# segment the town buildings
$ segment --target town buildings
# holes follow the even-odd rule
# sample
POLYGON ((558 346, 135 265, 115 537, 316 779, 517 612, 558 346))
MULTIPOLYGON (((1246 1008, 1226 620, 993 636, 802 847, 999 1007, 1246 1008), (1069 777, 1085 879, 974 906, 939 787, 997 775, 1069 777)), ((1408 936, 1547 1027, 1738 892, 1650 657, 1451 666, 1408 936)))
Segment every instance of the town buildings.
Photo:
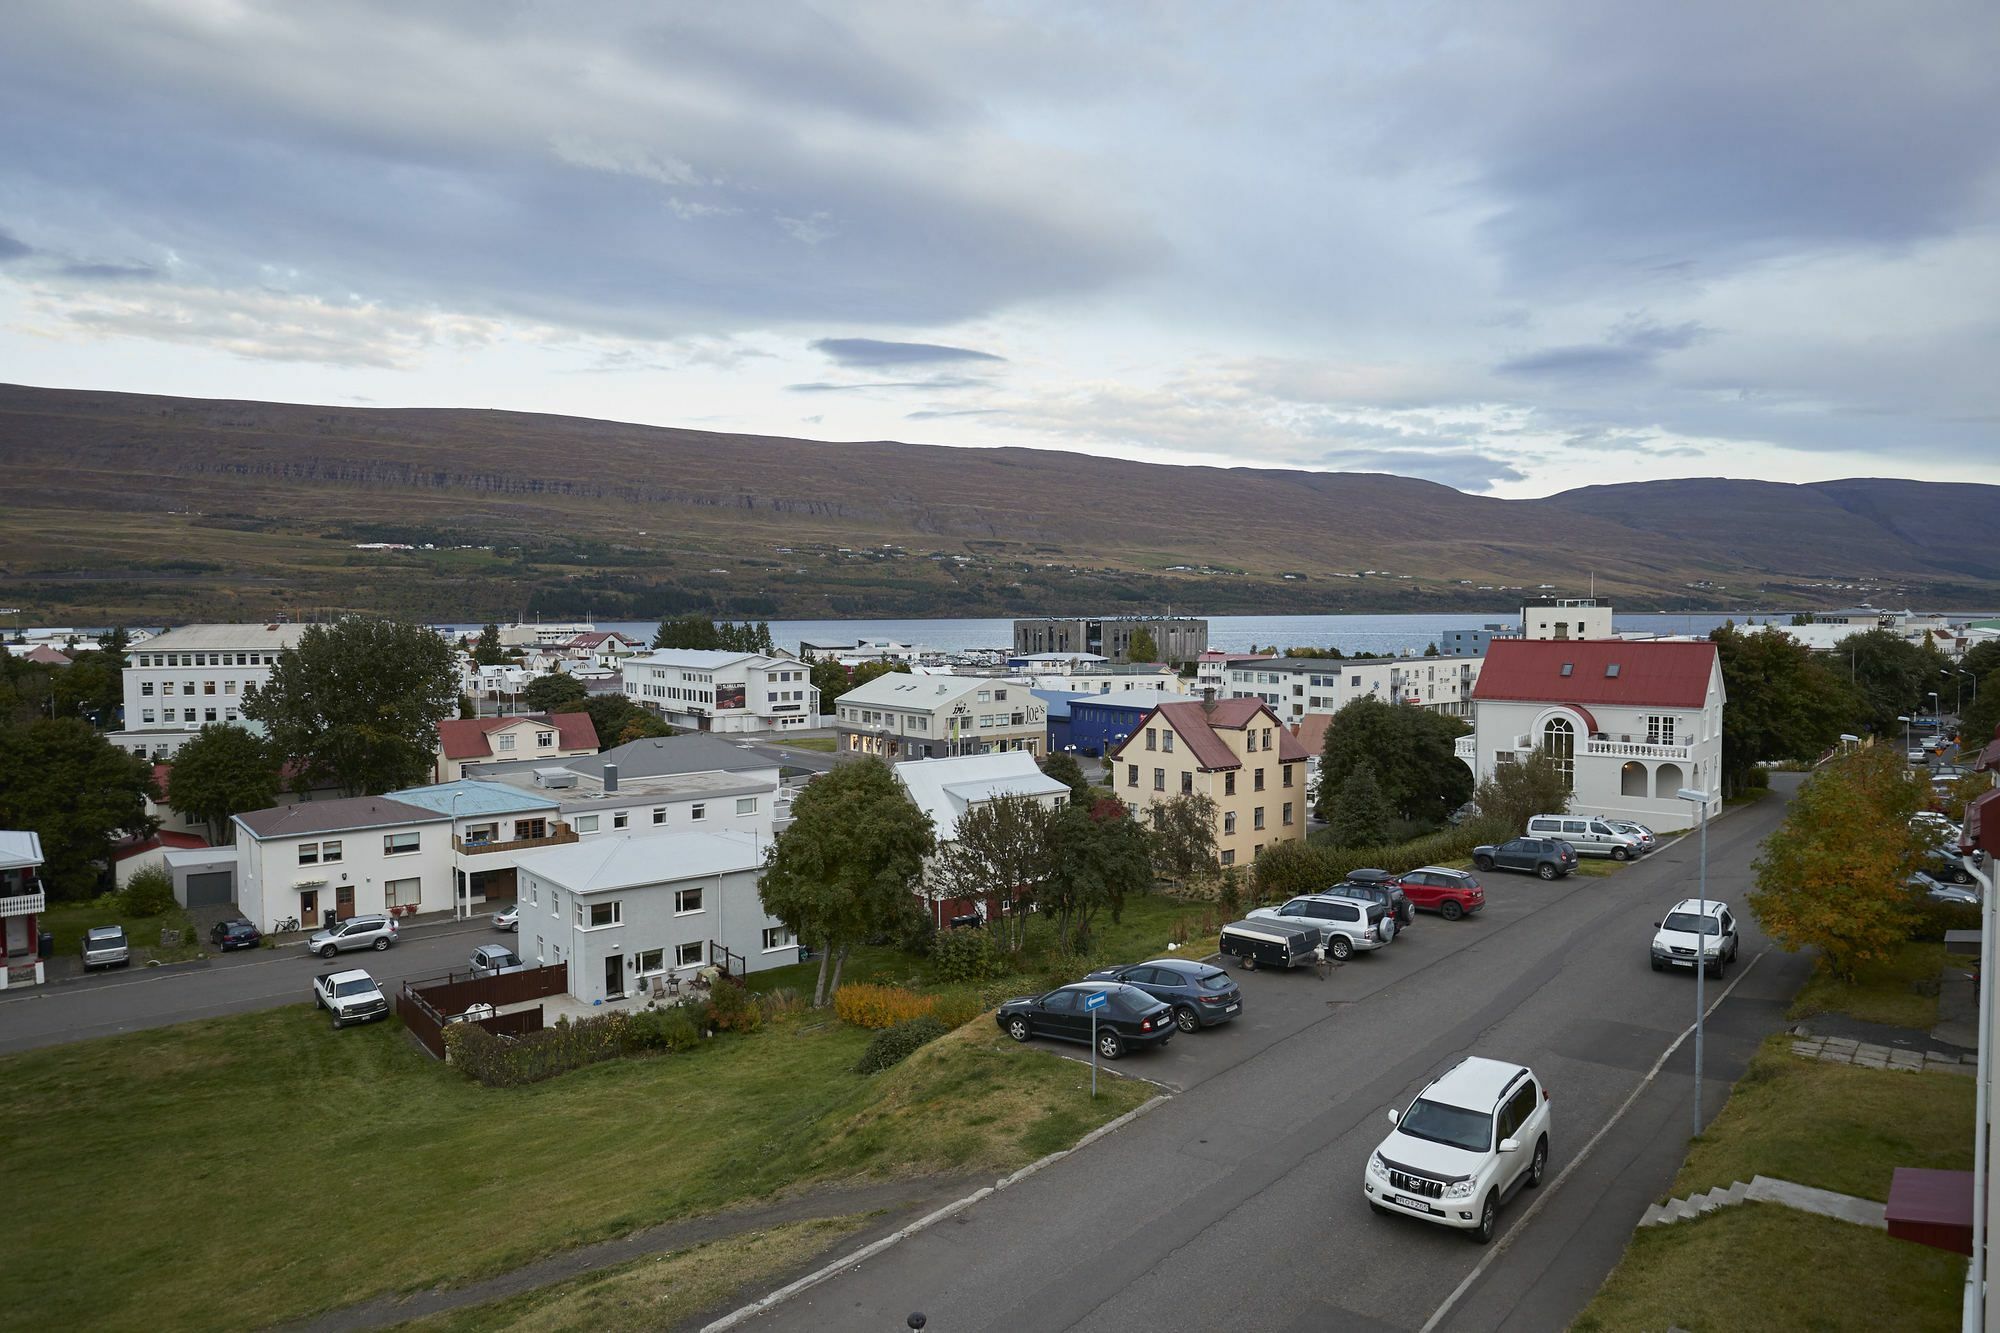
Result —
POLYGON ((466 764, 523 759, 547 762, 596 753, 599 744, 593 721, 587 713, 528 714, 471 719, 445 719, 438 724, 439 746, 434 753, 433 782, 449 782, 461 777, 466 764))
POLYGON ((1207 620, 1181 617, 1104 617, 1096 618, 1038 618, 1014 620, 1014 655, 1021 656, 1043 653, 1077 653, 1100 654, 1114 662, 1129 662, 1131 638, 1142 628, 1151 634, 1161 661, 1180 662, 1196 660, 1208 646, 1209 628, 1207 620))
POLYGON ((283 806, 236 815, 236 902, 246 918, 268 933, 288 917, 311 929, 328 920, 373 914, 403 915, 452 907, 451 816, 386 797, 366 796, 283 806))
POLYGON ((1384 702, 1420 707, 1453 716, 1470 716, 1472 691, 1483 665, 1480 659, 1432 657, 1396 659, 1258 658, 1229 660, 1222 673, 1224 698, 1259 698, 1284 720, 1292 723, 1310 713, 1334 713, 1357 697, 1370 696, 1384 702))
POLYGON ((871 755, 890 761, 975 754, 996 750, 1018 750, 1039 755, 1046 745, 1046 704, 1022 681, 1004 678, 921 675, 893 672, 878 677, 841 695, 834 706, 838 754, 871 755))
POLYGON ((126 668, 122 675, 125 726, 107 735, 112 744, 145 758, 168 759, 206 724, 240 722, 243 694, 269 680, 270 670, 282 654, 296 647, 309 626, 296 624, 200 624, 169 630, 128 651, 126 668))
POLYGON ((1307 753, 1266 702, 1251 697, 1225 700, 1173 702, 1159 706, 1111 755, 1114 792, 1141 818, 1152 806, 1188 793, 1208 796, 1216 805, 1215 843, 1222 866, 1248 865, 1269 846, 1281 841, 1303 840, 1308 814, 1305 786, 1307 753))
POLYGON ((38 952, 40 914, 46 909, 46 895, 37 872, 44 859, 39 837, 34 831, 0 830, 0 952, 4 952, 4 966, 0 966, 0 989, 42 984, 45 979, 44 966, 38 952))
POLYGON ((1069 695, 1064 710, 1066 714, 1065 747, 1088 755, 1105 755, 1137 730, 1154 709, 1162 704, 1182 701, 1189 697, 1182 692, 1153 689, 1137 689, 1132 691, 1098 694, 1069 695))
POLYGON ((1684 829, 1699 820, 1700 809, 1676 795, 1684 787, 1709 793, 1708 815, 1721 811, 1720 772, 1724 692, 1717 651, 1708 641, 1630 641, 1495 640, 1474 689, 1474 732, 1456 742, 1458 753, 1482 779, 1501 764, 1518 762, 1538 748, 1546 750, 1571 780, 1574 810, 1637 821, 1657 830, 1684 829))
POLYGON ((810 666, 799 659, 729 651, 663 650, 626 660, 622 666, 624 693, 678 727, 732 734, 808 729, 819 723, 820 693, 810 682, 810 666))
POLYGON ((1570 639, 1607 639, 1613 636, 1613 608, 1607 604, 1601 605, 1593 598, 1554 599, 1545 604, 1523 607, 1521 615, 1520 637, 1531 640, 1570 639))
MULTIPOLYGON (((1071 794, 1069 786, 1042 773, 1034 756, 1023 751, 995 751, 989 753, 895 763, 891 769, 915 804, 929 817, 940 851, 956 840, 959 823, 966 815, 1003 797, 1024 797, 1052 811, 1066 804, 1071 794)), ((995 894, 976 900, 949 895, 927 866, 924 890, 940 929, 954 918, 976 912, 989 920, 1005 909, 1005 899, 995 894)))

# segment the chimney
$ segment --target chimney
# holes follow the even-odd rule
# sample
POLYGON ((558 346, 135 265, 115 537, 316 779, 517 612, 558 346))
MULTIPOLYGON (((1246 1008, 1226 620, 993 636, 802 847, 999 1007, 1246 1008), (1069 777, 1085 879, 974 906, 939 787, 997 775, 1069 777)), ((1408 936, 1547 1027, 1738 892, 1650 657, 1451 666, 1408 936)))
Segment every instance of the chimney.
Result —
POLYGON ((602 776, 602 789, 605 794, 618 792, 618 768, 616 764, 608 763, 603 765, 602 776))
POLYGON ((1203 707, 1205 712, 1212 712, 1216 703, 1216 691, 1213 685, 1203 687, 1203 707))

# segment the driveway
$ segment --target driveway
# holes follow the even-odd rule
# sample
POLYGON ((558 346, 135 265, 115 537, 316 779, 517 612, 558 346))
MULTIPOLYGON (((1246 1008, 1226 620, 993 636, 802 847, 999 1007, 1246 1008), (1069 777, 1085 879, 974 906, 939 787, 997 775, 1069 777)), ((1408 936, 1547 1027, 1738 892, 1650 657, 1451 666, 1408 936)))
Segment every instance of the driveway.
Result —
MULTIPOLYGON (((1487 875, 1488 910, 1458 924, 1423 915, 1405 938, 1318 981, 1311 971, 1240 973, 1246 1013, 1237 1024, 1177 1038, 1164 1053, 1130 1056, 1115 1068, 1168 1086, 1173 1100, 1118 1133, 768 1312, 749 1328, 881 1330, 922 1309, 934 1330, 1548 1328, 1567 1325, 1615 1262, 1647 1202, 1671 1181, 1692 1126, 1692 1041, 1677 1042, 1694 1017, 1694 978, 1648 968, 1651 921, 1695 887, 1697 841, 1689 837, 1609 879, 1487 875), (1551 1178, 1502 1210, 1503 1236, 1485 1250, 1442 1228, 1371 1215, 1359 1190, 1365 1159, 1388 1129, 1383 1115, 1460 1057, 1475 1053, 1530 1063, 1553 1093, 1551 1178), (1601 1130, 1591 1154, 1557 1182, 1601 1130)), ((1735 985, 1706 1025, 1707 1113, 1712 1116, 1763 1034, 1777 1028, 1810 963, 1774 950, 1746 919, 1741 960, 1708 999, 1735 985)), ((1709 892, 1743 910, 1759 843, 1781 817, 1789 780, 1778 797, 1721 818, 1709 831, 1709 892)))

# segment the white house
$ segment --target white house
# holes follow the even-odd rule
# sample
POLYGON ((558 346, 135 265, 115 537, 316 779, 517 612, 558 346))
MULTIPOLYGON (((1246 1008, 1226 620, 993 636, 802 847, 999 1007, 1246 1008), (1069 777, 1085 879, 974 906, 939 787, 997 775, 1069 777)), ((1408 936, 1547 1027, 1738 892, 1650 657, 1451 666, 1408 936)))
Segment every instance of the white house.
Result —
POLYGON ((1521 615, 1521 637, 1531 640, 1604 639, 1613 636, 1613 608, 1607 604, 1600 604, 1593 598, 1554 599, 1547 604, 1523 607, 1521 615))
POLYGON ((445 719, 438 724, 438 749, 434 752, 433 781, 450 782, 462 776, 466 765, 501 760, 530 759, 545 763, 595 753, 599 747, 594 724, 586 712, 556 714, 528 714, 468 719, 445 719))
POLYGON ((1283 720, 1294 724, 1309 714, 1338 712, 1344 705, 1365 694, 1384 702, 1420 707, 1454 716, 1471 716, 1473 693, 1484 659, 1440 656, 1397 659, 1232 658, 1223 665, 1221 698, 1259 698, 1283 720))
MULTIPOLYGON (((1059 809, 1071 796, 1070 787, 1042 773, 1033 755, 1023 751, 996 751, 988 753, 909 761, 892 765, 892 771, 917 806, 929 817, 940 848, 955 840, 960 820, 970 812, 1004 796, 1023 796, 1051 810, 1059 809)), ((974 909, 970 901, 956 899, 934 902, 940 926, 951 917, 974 909)), ((990 912, 993 904, 981 904, 990 912)))
POLYGON ((239 722, 242 697, 251 687, 264 685, 278 657, 296 647, 309 626, 294 624, 199 624, 169 630, 128 651, 122 679, 125 727, 107 735, 112 744, 145 758, 169 758, 205 724, 239 722))
POLYGON ((557 815, 577 839, 624 834, 720 830, 745 833, 769 843, 784 815, 787 798, 778 761, 711 735, 689 734, 663 738, 643 738, 603 752, 551 764, 526 762, 468 765, 467 774, 485 783, 498 783, 555 803, 557 815))
POLYGON ((46 894, 37 872, 44 860, 38 834, 32 831, 0 829, 0 952, 4 952, 4 966, 0 966, 0 989, 41 984, 45 979, 44 965, 38 954, 39 916, 46 908, 46 894))
POLYGON ((879 676, 841 695, 836 702, 837 752, 846 755, 868 754, 890 760, 952 756, 1002 750, 1039 754, 1046 745, 1047 706, 1024 681, 1006 678, 923 675, 895 672, 879 676))
POLYGON ((448 910, 452 905, 453 848, 450 816, 386 797, 374 796, 301 803, 235 815, 237 863, 236 884, 238 908, 265 932, 289 917, 306 927, 318 926, 329 911, 339 920, 358 915, 448 910))
POLYGON ((1696 823, 1698 810, 1675 794, 1685 787, 1710 793, 1709 817, 1720 812, 1722 724, 1725 697, 1716 646, 1706 641, 1494 640, 1474 691, 1474 733, 1457 741, 1457 751, 1480 779, 1542 747, 1572 778, 1572 809, 1640 822, 1659 830, 1682 829, 1696 823))
POLYGON ((659 975, 714 965, 738 975, 793 963, 799 958, 796 940, 782 922, 764 911, 757 891, 765 850, 756 837, 733 832, 682 832, 653 837, 624 835, 535 852, 520 858, 519 953, 530 962, 569 964, 570 993, 585 1002, 623 997, 659 975))
POLYGON ((749 733, 810 728, 818 721, 819 691, 811 685, 809 664, 795 658, 725 651, 663 650, 625 660, 622 666, 624 692, 637 703, 657 713, 674 725, 721 733, 749 733))

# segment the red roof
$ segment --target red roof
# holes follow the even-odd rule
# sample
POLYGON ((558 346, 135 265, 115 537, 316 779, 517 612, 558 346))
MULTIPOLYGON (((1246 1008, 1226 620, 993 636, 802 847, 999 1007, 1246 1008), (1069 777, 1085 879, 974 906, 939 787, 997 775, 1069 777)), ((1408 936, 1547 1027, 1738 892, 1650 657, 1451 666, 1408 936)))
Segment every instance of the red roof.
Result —
POLYGON ((24 661, 38 664, 64 666, 72 665, 72 659, 60 651, 46 645, 38 645, 21 656, 24 661))
POLYGON ((565 750, 596 750, 599 743, 591 717, 585 713, 552 714, 520 714, 490 718, 443 720, 438 725, 440 744, 448 760, 488 759, 494 754, 487 739, 489 733, 515 724, 554 725, 558 731, 558 745, 565 750))
POLYGON ((1308 713, 1292 724, 1292 731, 1302 747, 1310 754, 1320 754, 1324 752, 1326 735, 1333 717, 1331 713, 1308 713))
POLYGON ((1244 730, 1261 715, 1277 728, 1278 756, 1281 761, 1303 761, 1309 758, 1305 750, 1262 701, 1251 697, 1216 701, 1213 705, 1193 701, 1165 704, 1155 707, 1114 753, 1115 758, 1136 742, 1146 723, 1158 717, 1172 726, 1205 771, 1239 768, 1243 764, 1217 730, 1244 730))
POLYGON ((578 634, 564 641, 560 646, 566 648, 583 648, 590 649, 598 647, 609 640, 616 639, 623 643, 636 647, 643 646, 637 641, 617 632, 592 631, 578 634))
POLYGON ((165 830, 159 830, 142 839, 128 838, 120 841, 113 849, 111 860, 117 862, 156 848, 187 849, 209 847, 207 839, 194 834, 165 830))
POLYGON ((1717 653, 1715 644, 1704 641, 1537 640, 1494 639, 1490 644, 1472 696, 1475 700, 1696 708, 1704 706, 1717 653))

